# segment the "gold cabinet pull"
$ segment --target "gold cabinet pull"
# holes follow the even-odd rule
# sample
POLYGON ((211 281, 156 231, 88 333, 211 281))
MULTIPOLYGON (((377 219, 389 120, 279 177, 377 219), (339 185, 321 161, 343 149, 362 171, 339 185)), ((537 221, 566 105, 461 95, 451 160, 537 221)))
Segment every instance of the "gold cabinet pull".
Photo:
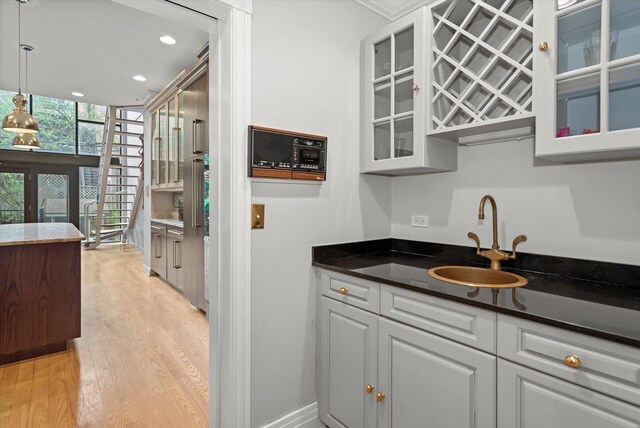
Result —
POLYGON ((539 44, 538 49, 542 52, 543 52, 547 51, 548 47, 548 43, 544 41, 539 44))
POLYGON ((567 366, 573 368, 579 368, 581 365, 581 361, 579 357, 575 355, 570 355, 566 357, 565 357, 564 361, 567 366))
POLYGON ((348 289, 344 287, 343 287, 339 289, 339 293, 343 295, 349 294, 348 293, 348 289))
POLYGON ((416 83, 415 82, 412 86, 412 90, 415 92, 417 92, 420 88, 418 84, 416 83))
POLYGON ((385 398, 385 394, 382 392, 378 392, 376 395, 376 399, 377 401, 381 401, 385 398))
POLYGON ((367 384, 365 388, 366 392, 370 394, 374 391, 375 387, 372 385, 371 384, 367 384))

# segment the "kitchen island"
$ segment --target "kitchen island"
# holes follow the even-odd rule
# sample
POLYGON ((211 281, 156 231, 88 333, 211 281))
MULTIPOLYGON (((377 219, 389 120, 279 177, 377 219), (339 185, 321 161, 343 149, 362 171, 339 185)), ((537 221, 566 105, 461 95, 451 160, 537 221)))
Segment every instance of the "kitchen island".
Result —
POLYGON ((86 238, 72 224, 66 223, 20 224, 0 225, 0 365, 64 350, 68 340, 80 337, 81 311, 81 273, 80 242, 86 238))

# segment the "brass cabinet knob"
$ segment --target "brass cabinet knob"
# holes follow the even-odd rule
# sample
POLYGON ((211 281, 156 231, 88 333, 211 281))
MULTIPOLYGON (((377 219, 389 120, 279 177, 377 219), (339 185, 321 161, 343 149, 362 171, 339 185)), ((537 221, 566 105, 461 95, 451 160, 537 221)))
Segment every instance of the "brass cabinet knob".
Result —
POLYGON ((367 393, 371 394, 374 390, 375 389, 373 385, 369 384, 367 384, 365 388, 365 389, 367 393))
POLYGON ((579 357, 575 355, 570 355, 566 357, 565 357, 564 361, 567 366, 573 368, 579 368, 581 365, 581 361, 579 357))
POLYGON ((412 85, 412 89, 414 92, 419 90, 420 88, 418 84, 415 83, 412 85))
POLYGON ((339 293, 343 295, 349 294, 348 293, 348 289, 344 287, 343 287, 339 289, 339 293))
POLYGON ((547 51, 548 47, 548 43, 544 41, 539 44, 538 49, 542 52, 543 52, 547 51))
POLYGON ((376 394, 376 399, 377 401, 381 401, 385 398, 385 394, 381 392, 380 392, 376 394))

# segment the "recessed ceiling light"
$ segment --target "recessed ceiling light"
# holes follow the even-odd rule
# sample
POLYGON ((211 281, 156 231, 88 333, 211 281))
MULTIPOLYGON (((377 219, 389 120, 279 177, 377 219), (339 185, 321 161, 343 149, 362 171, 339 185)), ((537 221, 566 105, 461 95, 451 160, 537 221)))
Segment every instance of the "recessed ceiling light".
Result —
POLYGON ((133 76, 133 79, 140 82, 143 82, 147 80, 144 76, 140 75, 137 75, 133 76))
POLYGON ((168 45, 172 45, 176 44, 176 40, 172 37, 168 35, 161 36, 159 40, 163 43, 168 45))
POLYGON ((71 94, 74 96, 79 97, 83 97, 84 95, 83 93, 77 92, 72 92, 71 94))

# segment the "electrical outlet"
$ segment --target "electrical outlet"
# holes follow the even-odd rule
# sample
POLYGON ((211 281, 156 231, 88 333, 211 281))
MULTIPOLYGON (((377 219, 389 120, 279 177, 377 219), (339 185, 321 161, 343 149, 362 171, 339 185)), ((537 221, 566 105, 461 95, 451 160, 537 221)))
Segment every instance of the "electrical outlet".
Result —
POLYGON ((423 227, 425 228, 429 227, 428 224, 428 216, 424 215, 412 215, 411 218, 411 226, 414 227, 423 227))

